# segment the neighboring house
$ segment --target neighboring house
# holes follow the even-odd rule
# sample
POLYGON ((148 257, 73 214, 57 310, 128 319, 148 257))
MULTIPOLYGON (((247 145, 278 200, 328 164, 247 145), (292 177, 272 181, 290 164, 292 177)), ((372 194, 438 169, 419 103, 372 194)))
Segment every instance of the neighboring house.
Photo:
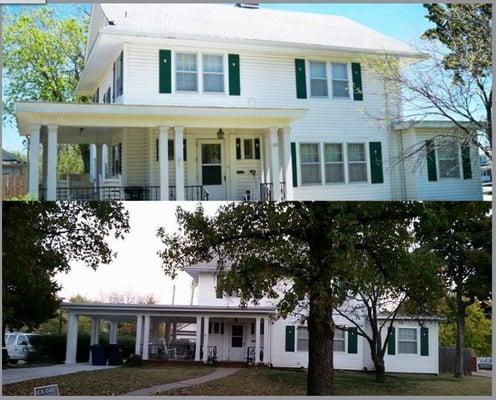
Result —
MULTIPOLYGON (((240 299, 235 296, 227 296, 216 290, 216 268, 214 264, 199 264, 184 269, 193 279, 191 305, 80 304, 64 303, 62 307, 69 311, 68 325, 66 363, 75 363, 77 344, 77 322, 80 315, 90 316, 92 323, 91 344, 96 343, 101 320, 110 322, 109 343, 117 343, 117 325, 119 321, 136 321, 137 327, 135 352, 142 355, 143 359, 178 359, 208 362, 210 358, 220 362, 263 364, 286 368, 306 368, 308 364, 308 328, 299 322, 300 318, 294 315, 284 319, 277 319, 273 300, 263 299, 255 305, 240 306, 240 299)), ((385 358, 386 372, 438 373, 438 320, 434 318, 419 320, 399 316, 395 323, 385 358)), ((334 340, 334 368, 354 370, 373 369, 368 342, 355 333, 337 329, 334 340)), ((343 317, 333 316, 336 323, 340 327, 352 326, 343 317)), ((367 330, 368 322, 365 318, 362 326, 367 330)))
POLYGON ((455 136, 455 125, 449 122, 425 121, 417 125, 401 120, 402 105, 393 101, 395 88, 389 88, 384 96, 385 81, 363 63, 365 57, 386 54, 399 59, 403 66, 416 62, 426 57, 403 43, 342 17, 327 15, 244 8, 226 5, 156 4, 94 4, 92 12, 86 54, 86 65, 77 88, 77 95, 93 97, 93 104, 18 102, 15 106, 19 134, 30 136, 30 175, 29 191, 33 197, 66 199, 237 200, 366 200, 481 199, 480 174, 477 149, 461 146, 454 138, 451 145, 440 146, 438 136, 442 132, 455 136), (57 143, 91 143, 93 169, 85 187, 71 182, 57 185, 57 143), (400 158, 404 149, 429 142, 436 146, 418 165, 400 158), (44 145, 45 184, 40 188, 39 168, 40 142, 44 145), (379 122, 369 114, 381 115, 385 109, 384 119, 398 121, 391 125, 379 122))
POLYGON ((7 152, 8 151, 2 149, 2 175, 10 175, 21 176, 25 174, 26 170, 26 162, 11 153, 7 152))

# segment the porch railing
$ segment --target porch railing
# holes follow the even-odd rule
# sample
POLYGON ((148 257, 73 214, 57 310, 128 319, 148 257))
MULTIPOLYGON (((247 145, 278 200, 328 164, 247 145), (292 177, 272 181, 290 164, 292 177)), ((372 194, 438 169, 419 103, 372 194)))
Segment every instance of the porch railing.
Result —
MULTIPOLYGON (((57 200, 64 201, 91 201, 95 200, 102 201, 122 200, 131 201, 156 201, 160 200, 160 186, 88 186, 86 187, 61 187, 57 188, 56 195, 57 200)), ((201 185, 185 186, 185 200, 198 201, 206 201, 209 197, 208 191, 201 185)), ((169 186, 169 200, 176 200, 176 190, 175 186, 169 186)), ((43 187, 39 189, 39 200, 46 200, 47 193, 47 189, 43 187)))
MULTIPOLYGON (((273 183, 261 183, 260 186, 260 201, 272 201, 274 200, 273 191, 274 191, 273 187, 273 183)), ((280 200, 285 202, 286 198, 286 191, 285 182, 280 182, 280 200)))

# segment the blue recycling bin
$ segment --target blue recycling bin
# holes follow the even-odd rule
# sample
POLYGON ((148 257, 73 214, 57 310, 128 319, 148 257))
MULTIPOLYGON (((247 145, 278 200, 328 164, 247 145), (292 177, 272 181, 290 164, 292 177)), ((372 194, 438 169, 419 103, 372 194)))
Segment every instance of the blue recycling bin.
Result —
POLYGON ((106 365, 106 361, 105 346, 101 344, 95 344, 91 346, 90 345, 90 349, 92 357, 92 365, 106 365))

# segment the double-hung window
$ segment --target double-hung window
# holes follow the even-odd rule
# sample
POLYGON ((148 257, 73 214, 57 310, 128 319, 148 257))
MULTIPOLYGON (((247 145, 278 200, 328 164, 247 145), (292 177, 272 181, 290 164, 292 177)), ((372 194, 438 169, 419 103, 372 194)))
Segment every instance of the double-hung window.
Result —
POLYGON ((348 166, 348 170, 349 182, 367 182, 367 168, 365 148, 365 144, 361 143, 352 143, 347 145, 348 166))
POLYGON ((224 61, 222 55, 209 55, 205 54, 203 57, 203 91, 210 93, 224 93, 224 61))
POLYGON ((345 63, 332 63, 332 94, 333 98, 349 98, 348 68, 348 65, 345 63))
POLYGON ((308 351, 308 347, 309 339, 308 330, 306 326, 300 326, 298 327, 297 336, 297 351, 308 351))
POLYGON ((336 352, 345 352, 345 331, 341 329, 337 328, 334 333, 333 344, 333 350, 336 352))
POLYGON ((309 62, 310 70, 310 93, 311 97, 328 97, 327 67, 327 62, 309 62))
POLYGON ((459 145, 456 141, 450 140, 446 140, 439 143, 437 151, 439 160, 439 174, 440 178, 456 178, 460 177, 459 145))
POLYGON ((198 92, 198 76, 197 55, 189 53, 176 53, 176 91, 194 92, 198 92))
POLYGON ((398 328, 398 353, 409 354, 417 354, 417 328, 398 328))
POLYGON ((319 143, 301 143, 300 146, 301 172, 301 178, 302 184, 321 184, 321 167, 320 158, 319 143))
POLYGON ((342 144, 338 143, 324 143, 324 151, 325 173, 325 183, 344 183, 344 164, 342 144))
POLYGON ((115 100, 123 94, 123 53, 122 51, 114 64, 114 88, 115 100))

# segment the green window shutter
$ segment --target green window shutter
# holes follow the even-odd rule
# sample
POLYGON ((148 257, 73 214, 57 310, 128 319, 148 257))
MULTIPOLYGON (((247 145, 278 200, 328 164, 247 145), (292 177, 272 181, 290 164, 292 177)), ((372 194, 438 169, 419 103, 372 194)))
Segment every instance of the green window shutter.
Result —
POLYGON ((351 354, 357 354, 358 350, 358 340, 357 329, 356 327, 354 328, 349 328, 351 329, 347 332, 348 334, 348 353, 351 354))
POLYGON ((241 159, 241 140, 240 138, 236 138, 236 159, 239 160, 241 159))
POLYGON ((395 333, 395 329, 396 328, 393 327, 389 328, 389 335, 387 339, 388 343, 387 344, 387 354, 390 355, 395 355, 396 353, 396 344, 395 333))
POLYGON ((427 160, 428 176, 428 180, 431 181, 437 181, 437 172, 436 157, 436 153, 434 144, 433 140, 426 140, 427 160))
POLYGON ((260 158, 260 139, 256 138, 254 140, 254 147, 255 155, 255 159, 259 160, 260 158))
POLYGON ((361 74, 361 67, 360 63, 352 63, 351 66, 352 70, 353 90, 353 97, 355 101, 363 101, 362 77, 361 74))
POLYGON ((168 160, 174 160, 174 141, 172 140, 168 140, 168 160))
POLYGON ((421 338, 421 347, 420 352, 421 356, 428 356, 429 354, 429 337, 428 328, 424 327, 421 327, 421 332, 420 330, 421 338))
POLYGON ((470 150, 470 145, 466 144, 462 145, 461 149, 462 155, 462 160, 463 178, 466 179, 471 179, 472 177, 471 163, 470 150))
POLYGON ((240 96, 240 59, 238 54, 228 54, 228 60, 229 68, 228 66, 229 78, 229 95, 240 96))
POLYGON ((113 68, 112 85, 112 101, 114 104, 116 96, 116 95, 115 72, 115 61, 113 64, 113 68))
POLYGON ((187 144, 186 139, 183 139, 183 161, 187 161, 187 144))
POLYGON ((295 350, 295 326, 286 326, 286 330, 285 351, 287 352, 294 352, 295 350))
POLYGON ((381 142, 370 142, 369 145, 370 158, 371 176, 371 180, 372 184, 383 183, 384 181, 383 175, 382 154, 381 142))
POLYGON ((301 99, 307 98, 306 87, 306 79, 305 64, 305 60, 303 59, 295 59, 295 63, 296 85, 296 90, 297 98, 303 98, 301 99))
POLYGON ((171 50, 159 50, 159 93, 171 93, 171 50))
POLYGON ((156 142, 156 161, 159 161, 159 140, 157 137, 156 142))
POLYGON ((296 149, 296 144, 295 142, 291 142, 291 151, 292 171, 292 183, 293 187, 297 187, 298 185, 297 172, 297 168, 296 149))

